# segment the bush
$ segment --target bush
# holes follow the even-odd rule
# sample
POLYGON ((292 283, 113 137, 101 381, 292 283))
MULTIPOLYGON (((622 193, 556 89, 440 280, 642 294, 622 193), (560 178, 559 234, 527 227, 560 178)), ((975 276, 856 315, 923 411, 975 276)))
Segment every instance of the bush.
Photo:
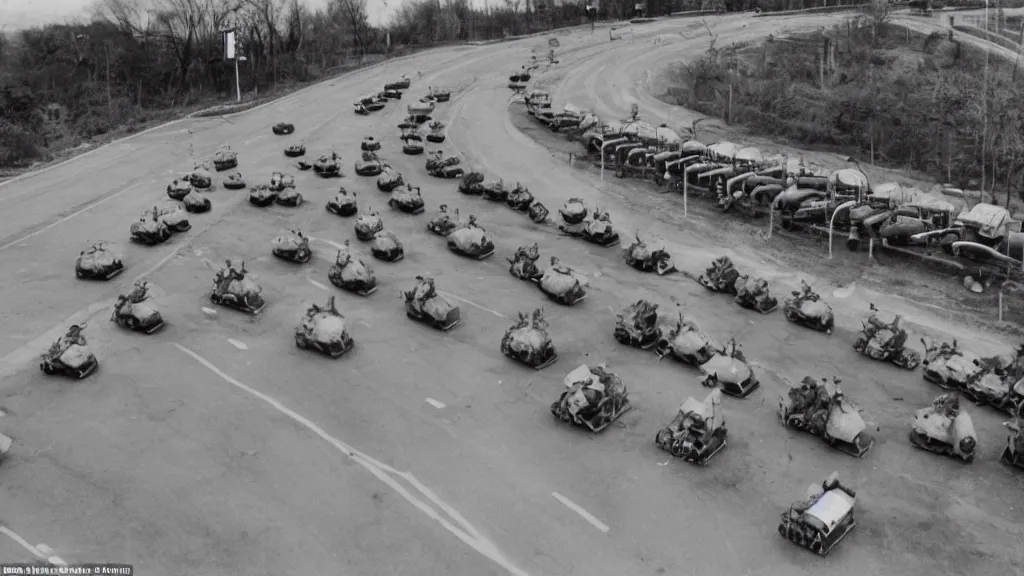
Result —
POLYGON ((19 167, 27 165, 43 156, 42 143, 39 136, 13 123, 0 119, 0 166, 10 166, 19 167))

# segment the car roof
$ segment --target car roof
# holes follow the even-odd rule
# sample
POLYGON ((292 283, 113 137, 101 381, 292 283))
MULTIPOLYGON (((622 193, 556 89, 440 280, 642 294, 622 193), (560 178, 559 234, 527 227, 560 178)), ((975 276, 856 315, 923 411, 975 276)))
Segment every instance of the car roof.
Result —
POLYGON ((807 515, 821 522, 829 532, 852 510, 855 501, 846 493, 840 489, 833 489, 822 494, 818 499, 805 513, 807 515))

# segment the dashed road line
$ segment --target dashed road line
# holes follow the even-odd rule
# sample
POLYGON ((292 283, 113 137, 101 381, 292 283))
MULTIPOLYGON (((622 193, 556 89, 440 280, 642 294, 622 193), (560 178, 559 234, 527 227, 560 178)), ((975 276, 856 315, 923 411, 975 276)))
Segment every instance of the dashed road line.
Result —
POLYGON ((442 409, 447 406, 443 403, 430 397, 426 398, 426 402, 432 406, 437 409, 442 409))
POLYGON ((605 533, 609 532, 610 528, 584 509, 567 498, 556 492, 552 492, 552 496, 564 505, 578 514, 594 526, 599 530, 605 533))
POLYGON ((44 560, 53 565, 60 566, 65 566, 68 564, 61 558, 53 554, 53 550, 44 544, 40 544, 36 546, 31 545, 23 538, 6 526, 0 525, 0 533, 5 535, 24 548, 40 560, 44 560))
POLYGON ((248 346, 244 343, 236 339, 228 338, 227 341, 235 347, 241 350, 247 350, 248 346))
POLYGON ((279 412, 289 417, 312 432, 350 458, 398 493, 406 500, 426 515, 440 524, 443 528, 514 576, 529 576, 526 572, 514 564, 501 553, 497 546, 486 538, 453 508, 445 503, 432 491, 409 472, 401 472, 349 446, 330 435, 316 424, 287 407, 277 400, 244 384, 225 373, 203 357, 176 342, 176 347, 228 383, 245 392, 263 401, 279 412), (450 518, 445 518, 435 509, 397 482, 394 476, 404 479, 450 518))
POLYGON ((322 290, 326 291, 329 289, 325 285, 317 281, 307 277, 307 281, 314 286, 322 290))

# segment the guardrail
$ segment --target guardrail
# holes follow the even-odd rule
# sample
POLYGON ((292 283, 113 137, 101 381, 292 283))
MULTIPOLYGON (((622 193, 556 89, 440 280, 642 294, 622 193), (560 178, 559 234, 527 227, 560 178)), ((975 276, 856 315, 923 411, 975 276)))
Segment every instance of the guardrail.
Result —
POLYGON ((761 12, 753 15, 756 17, 780 16, 824 13, 850 11, 858 11, 871 5, 869 4, 859 4, 855 5, 847 5, 825 6, 798 10, 767 12, 761 12))

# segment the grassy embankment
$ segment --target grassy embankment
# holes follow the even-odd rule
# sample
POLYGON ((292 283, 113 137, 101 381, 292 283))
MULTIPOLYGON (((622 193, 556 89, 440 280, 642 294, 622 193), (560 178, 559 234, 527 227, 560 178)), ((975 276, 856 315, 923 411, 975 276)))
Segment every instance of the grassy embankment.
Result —
POLYGON ((770 39, 762 44, 712 49, 698 60, 669 67, 662 100, 707 114, 761 136, 782 137, 799 146, 834 151, 890 167, 917 171, 961 187, 993 191, 1002 205, 1009 190, 1015 211, 1024 190, 1024 93, 1011 62, 989 57, 986 81, 984 54, 945 35, 924 36, 897 26, 861 21, 807 35, 770 39), (833 56, 822 61, 826 45, 833 56))

